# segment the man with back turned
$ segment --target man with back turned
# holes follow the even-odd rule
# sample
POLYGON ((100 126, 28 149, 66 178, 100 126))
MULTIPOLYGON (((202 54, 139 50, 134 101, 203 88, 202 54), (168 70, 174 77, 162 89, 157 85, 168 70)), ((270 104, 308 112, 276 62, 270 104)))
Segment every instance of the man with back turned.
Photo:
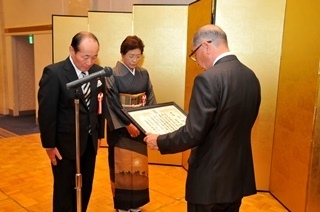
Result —
POLYGON ((189 113, 186 120, 186 124, 174 132, 161 135, 147 134, 144 140, 151 149, 157 149, 163 154, 171 154, 191 149, 191 153, 188 161, 189 165, 186 186, 186 196, 188 212, 207 212, 211 211, 218 212, 222 211, 231 212, 239 211, 241 201, 244 196, 255 194, 256 190, 251 144, 251 132, 259 110, 261 98, 259 81, 253 71, 240 62, 236 56, 229 51, 227 37, 224 31, 216 25, 205 25, 196 32, 193 39, 193 51, 189 56, 202 67, 205 71, 196 76, 189 105, 189 113))

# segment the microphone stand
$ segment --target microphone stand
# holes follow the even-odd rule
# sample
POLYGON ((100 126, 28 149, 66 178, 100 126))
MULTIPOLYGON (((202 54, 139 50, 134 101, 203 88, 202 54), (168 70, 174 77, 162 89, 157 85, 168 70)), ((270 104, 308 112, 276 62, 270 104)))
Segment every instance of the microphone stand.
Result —
POLYGON ((79 93, 78 88, 83 84, 95 78, 101 78, 102 76, 106 76, 108 77, 112 75, 112 69, 109 67, 105 67, 104 69, 90 75, 84 78, 79 79, 68 83, 66 85, 67 89, 71 88, 75 88, 74 102, 75 106, 75 120, 76 142, 76 169, 75 182, 76 196, 77 208, 77 212, 81 212, 82 208, 81 194, 82 180, 82 176, 80 170, 80 142, 79 137, 80 139, 79 120, 79 93))
POLYGON ((77 212, 81 212, 82 208, 81 194, 82 180, 82 176, 80 170, 80 138, 79 112, 79 92, 77 87, 75 90, 74 100, 75 108, 75 122, 76 142, 76 171, 75 180, 76 198, 77 208, 77 212))

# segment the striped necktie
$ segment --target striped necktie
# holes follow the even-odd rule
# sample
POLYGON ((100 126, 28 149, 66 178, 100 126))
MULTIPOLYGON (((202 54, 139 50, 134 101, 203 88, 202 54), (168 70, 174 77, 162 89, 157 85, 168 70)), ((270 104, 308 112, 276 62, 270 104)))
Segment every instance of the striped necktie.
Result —
MULTIPOLYGON (((86 104, 89 110, 90 106, 90 97, 91 95, 90 82, 86 82, 88 83, 84 83, 82 86, 83 94, 84 94, 84 98, 86 102, 86 104)), ((91 134, 91 125, 89 125, 88 128, 88 133, 91 134)), ((86 73, 85 72, 81 72, 82 76, 85 77, 86 77, 86 73)))
MULTIPOLYGON (((86 102, 88 108, 90 108, 90 97, 91 95, 90 82, 86 82, 88 83, 84 83, 82 86, 83 94, 84 94, 84 98, 86 102)), ((81 72, 82 76, 85 77, 86 77, 86 73, 85 72, 81 72)))

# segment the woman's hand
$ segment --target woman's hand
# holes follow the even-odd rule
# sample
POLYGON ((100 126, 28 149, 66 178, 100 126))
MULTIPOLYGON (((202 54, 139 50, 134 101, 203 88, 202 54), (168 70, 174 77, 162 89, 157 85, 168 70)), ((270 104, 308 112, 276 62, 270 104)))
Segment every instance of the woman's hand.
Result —
POLYGON ((136 126, 131 123, 130 124, 126 126, 126 128, 131 137, 135 138, 136 137, 140 135, 140 131, 139 130, 136 126))

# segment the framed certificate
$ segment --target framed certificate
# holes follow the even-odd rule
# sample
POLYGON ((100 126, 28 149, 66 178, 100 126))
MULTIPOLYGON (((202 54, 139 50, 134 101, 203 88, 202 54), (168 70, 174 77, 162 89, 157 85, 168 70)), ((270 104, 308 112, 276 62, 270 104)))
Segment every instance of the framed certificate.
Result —
POLYGON ((173 102, 164 103, 148 106, 132 108, 124 108, 123 111, 129 118, 144 134, 148 133, 159 134, 164 134, 169 133, 178 129, 185 124, 186 118, 186 114, 178 105, 173 102))

